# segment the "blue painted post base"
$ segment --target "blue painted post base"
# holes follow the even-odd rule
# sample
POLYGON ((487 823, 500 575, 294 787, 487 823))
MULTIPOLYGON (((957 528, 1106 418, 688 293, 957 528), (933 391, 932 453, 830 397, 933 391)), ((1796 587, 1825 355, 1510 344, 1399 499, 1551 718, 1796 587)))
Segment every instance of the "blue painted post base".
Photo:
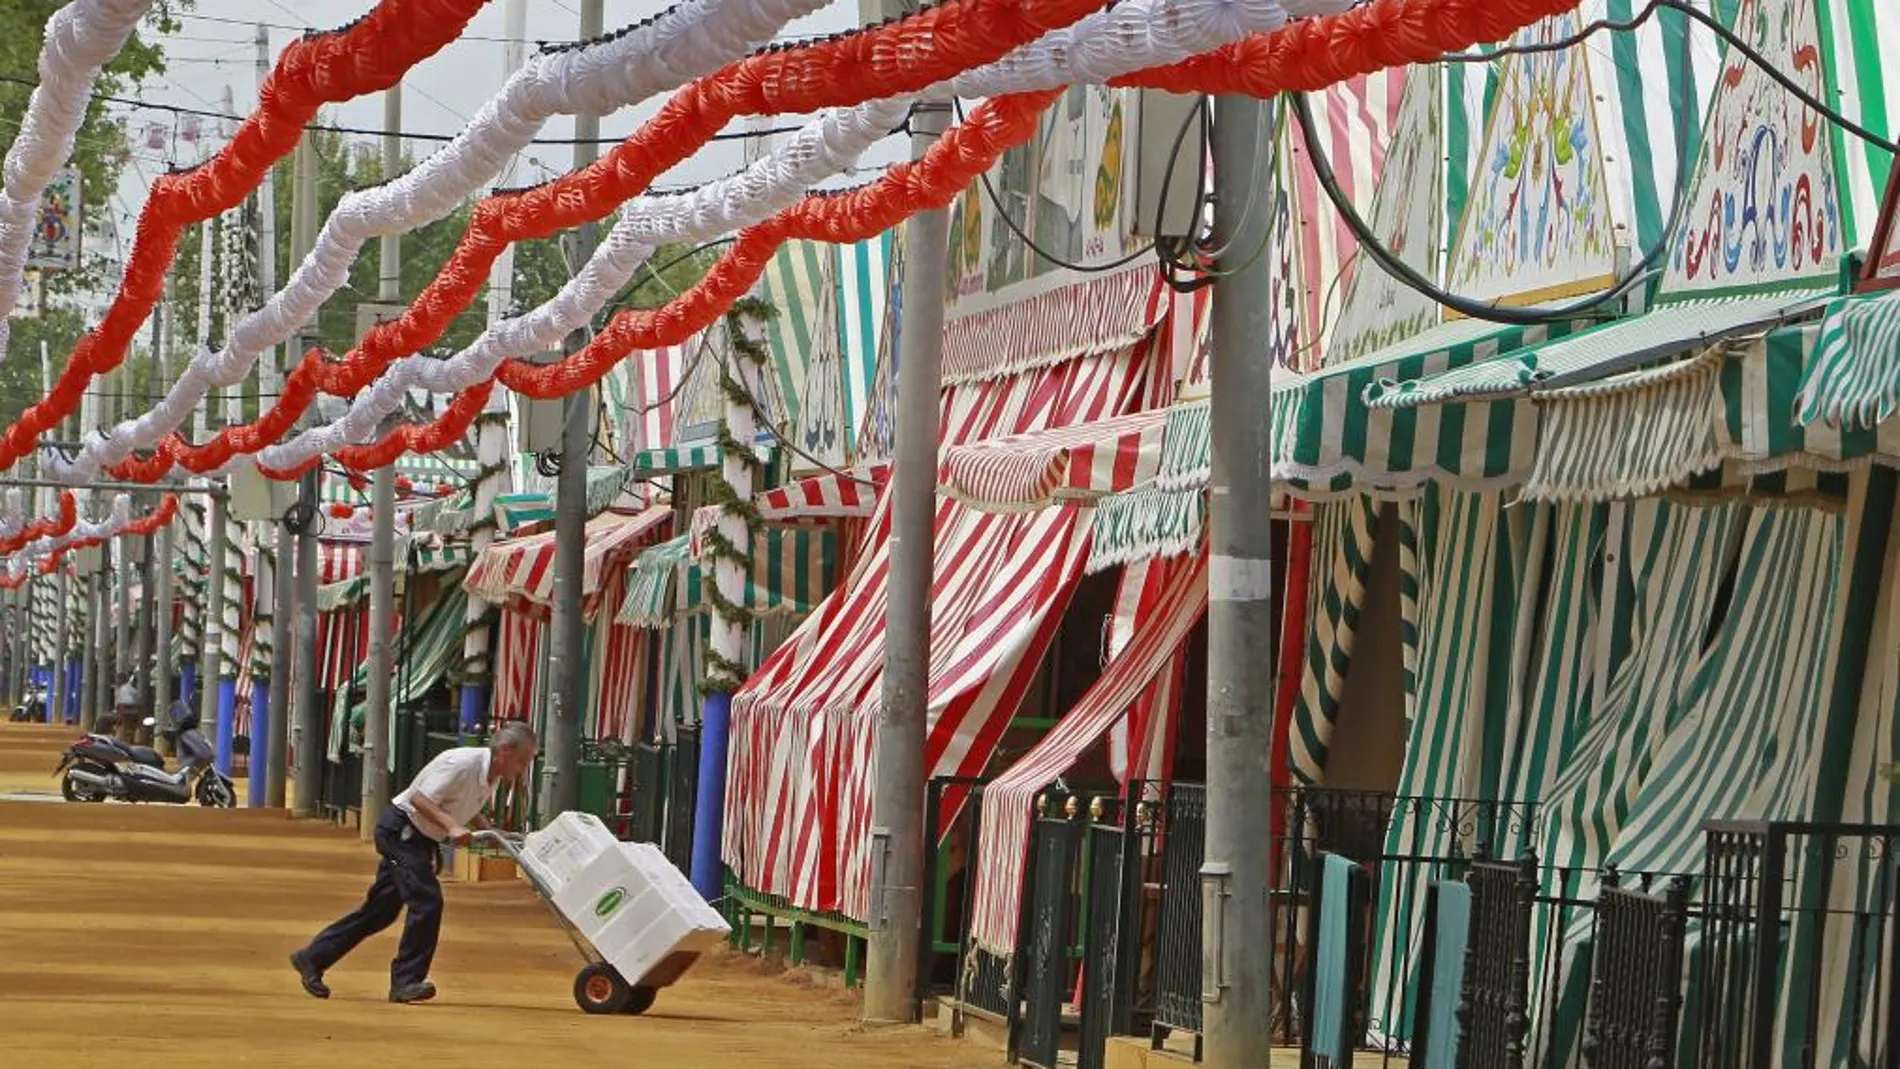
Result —
POLYGON ((460 690, 459 728, 462 733, 471 733, 477 731, 486 715, 489 699, 489 688, 480 684, 464 684, 460 690))
POLYGON ((723 868, 721 854, 722 825, 730 725, 730 695, 715 693, 707 695, 703 708, 700 741, 699 766, 691 863, 691 879, 695 888, 709 904, 723 896, 723 868))
POLYGON ((217 722, 215 726, 215 742, 218 768, 228 776, 234 761, 235 709, 237 694, 237 679, 229 677, 218 680, 217 722))
POLYGON ((266 776, 269 748, 275 742, 269 736, 270 702, 268 681, 253 684, 251 727, 252 725, 248 783, 248 807, 259 808, 264 807, 267 790, 266 776))

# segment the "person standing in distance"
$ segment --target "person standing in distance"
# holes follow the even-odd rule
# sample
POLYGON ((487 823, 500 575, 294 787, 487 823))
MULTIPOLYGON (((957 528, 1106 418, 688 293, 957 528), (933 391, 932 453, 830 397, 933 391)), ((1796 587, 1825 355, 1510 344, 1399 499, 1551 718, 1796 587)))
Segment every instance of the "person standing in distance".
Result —
POLYGON ((381 859, 373 882, 361 907, 330 925, 289 957, 306 992, 317 999, 330 997, 322 976, 361 942, 391 925, 406 906, 408 916, 391 969, 390 1002, 403 1003, 425 1002, 437 993, 428 975, 440 932, 442 897, 434 866, 442 842, 468 843, 472 826, 481 831, 493 826, 480 812, 501 783, 518 779, 532 766, 539 746, 533 731, 519 721, 502 725, 488 746, 459 747, 442 753, 426 765, 375 826, 375 843, 381 859))

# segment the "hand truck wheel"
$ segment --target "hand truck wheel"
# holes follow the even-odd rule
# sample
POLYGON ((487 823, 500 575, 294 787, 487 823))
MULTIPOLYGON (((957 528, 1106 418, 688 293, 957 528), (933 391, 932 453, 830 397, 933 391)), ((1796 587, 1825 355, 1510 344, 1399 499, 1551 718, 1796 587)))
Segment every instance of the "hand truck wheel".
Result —
POLYGON ((649 986, 635 986, 630 989, 630 997, 621 1012, 628 1015, 641 1015, 651 1008, 657 997, 657 989, 649 986))
POLYGON ((573 992, 576 1003, 586 1013, 599 1015, 623 1013, 633 1000, 635 990, 609 964, 591 964, 580 970, 575 979, 573 992))

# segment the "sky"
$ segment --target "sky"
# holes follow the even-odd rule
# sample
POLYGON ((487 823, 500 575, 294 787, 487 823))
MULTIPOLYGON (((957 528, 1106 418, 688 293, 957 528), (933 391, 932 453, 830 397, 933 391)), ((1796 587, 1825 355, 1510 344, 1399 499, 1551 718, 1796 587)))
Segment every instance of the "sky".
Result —
MULTIPOLYGON (((165 75, 148 80, 136 95, 145 102, 219 111, 228 85, 237 113, 247 113, 256 102, 255 23, 265 22, 273 58, 307 27, 326 29, 341 26, 371 10, 375 0, 196 0, 195 10, 181 13, 182 29, 165 43, 169 69, 165 75)), ((404 85, 402 128, 423 134, 453 134, 503 85, 505 0, 490 0, 460 39, 412 70, 404 85)), ((206 121, 207 136, 194 145, 175 137, 181 119, 162 111, 115 105, 134 140, 133 158, 124 173, 112 207, 123 241, 128 240, 152 182, 171 163, 188 166, 219 145, 214 123, 206 121), (166 126, 165 147, 152 150, 143 140, 150 124, 166 126)), ((733 172, 744 165, 739 142, 713 143, 658 181, 658 189, 695 184, 733 172)), ((579 0, 527 0, 527 36, 530 42, 571 40, 577 35, 579 0)), ((782 40, 832 33, 858 24, 857 0, 834 0, 826 8, 786 26, 782 40)), ((574 149, 566 145, 532 145, 513 184, 545 180, 572 169, 574 149)), ((384 104, 379 94, 326 109, 324 121, 339 125, 381 130, 384 104)), ((608 32, 664 11, 668 0, 604 0, 608 32)), ((656 99, 602 118, 602 137, 626 137, 664 102, 656 99)), ((863 160, 867 169, 880 167, 907 155, 902 137, 892 137, 877 145, 863 160)), ((572 118, 558 115, 543 128, 542 138, 571 138, 572 118)), ((411 141, 406 148, 418 160, 441 146, 439 142, 411 141)), ((773 128, 795 127, 802 117, 787 116, 768 120, 773 128)), ((825 185, 853 184, 866 180, 862 172, 825 185)))

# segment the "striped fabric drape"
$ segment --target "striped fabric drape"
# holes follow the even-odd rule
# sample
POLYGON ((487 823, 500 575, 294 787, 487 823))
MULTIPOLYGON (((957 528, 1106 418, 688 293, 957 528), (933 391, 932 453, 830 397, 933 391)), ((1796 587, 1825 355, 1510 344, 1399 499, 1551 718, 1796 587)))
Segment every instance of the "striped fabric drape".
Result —
MULTIPOLYGON (((317 622, 318 668, 317 686, 320 690, 334 691, 342 688, 356 668, 367 657, 370 624, 366 603, 361 612, 319 614, 317 622)), ((319 541, 319 587, 344 582, 364 574, 367 547, 361 543, 319 541)))
MULTIPOLYGON (((592 713, 583 726, 587 738, 634 742, 639 709, 645 702, 646 655, 649 644, 647 632, 615 622, 614 613, 600 612, 588 630, 588 674, 587 707, 592 713)), ((628 572, 620 571, 611 576, 603 593, 603 604, 615 604, 621 599, 628 572)))
MULTIPOLYGON (((869 792, 882 664, 882 610, 888 568, 888 502, 883 502, 852 574, 735 698, 723 856, 749 887, 787 898, 804 908, 863 916, 868 904, 869 792)), ((1085 556, 1088 530, 1072 509, 1003 516, 978 513, 950 500, 937 509, 928 760, 934 775, 979 773, 1039 664, 1085 556)), ((1035 373, 950 385, 942 395, 943 441, 950 444, 1089 421, 1130 411, 1142 399, 1156 347, 1146 345, 1043 366, 1035 373)))
POLYGON ((1378 505, 1365 497, 1316 505, 1313 537, 1315 569, 1325 560, 1324 571, 1315 573, 1308 616, 1311 623, 1299 697, 1294 707, 1290 729, 1290 757, 1295 777, 1305 784, 1323 783, 1333 729, 1336 724, 1364 603, 1379 519, 1378 505))
POLYGON ((539 663, 543 623, 528 614, 512 609, 503 609, 500 614, 495 659, 495 672, 491 704, 492 716, 495 721, 526 720, 532 723, 539 707, 534 688, 539 663))
POLYGON ((1099 679, 1046 736, 987 786, 983 796, 979 843, 969 856, 986 860, 976 868, 971 938, 983 949, 1008 959, 1015 951, 1034 795, 1067 770, 1166 675, 1193 626, 1205 614, 1207 599, 1207 556, 1203 553, 1157 564, 1152 568, 1131 569, 1123 579, 1142 595, 1131 623, 1133 639, 1106 664, 1099 679))
MULTIPOLYGON (((1529 645, 1518 629, 1536 624, 1522 603, 1528 566, 1548 535, 1547 514, 1505 507, 1502 494, 1442 491, 1433 486, 1419 501, 1400 508, 1400 523, 1414 529, 1415 557, 1409 562, 1416 585, 1415 659, 1408 667, 1408 733, 1396 793, 1402 798, 1503 800, 1504 751, 1529 645)), ((1410 1037, 1417 953, 1430 871, 1418 865, 1394 865, 1379 881, 1372 972, 1373 1016, 1389 1036, 1410 1037), (1390 937, 1394 925, 1405 940, 1390 937)), ((1448 819, 1446 809, 1435 803, 1419 809, 1401 805, 1392 813, 1385 845, 1387 855, 1436 857, 1472 852, 1481 845, 1512 857, 1518 844, 1473 841, 1474 831, 1448 819)))

